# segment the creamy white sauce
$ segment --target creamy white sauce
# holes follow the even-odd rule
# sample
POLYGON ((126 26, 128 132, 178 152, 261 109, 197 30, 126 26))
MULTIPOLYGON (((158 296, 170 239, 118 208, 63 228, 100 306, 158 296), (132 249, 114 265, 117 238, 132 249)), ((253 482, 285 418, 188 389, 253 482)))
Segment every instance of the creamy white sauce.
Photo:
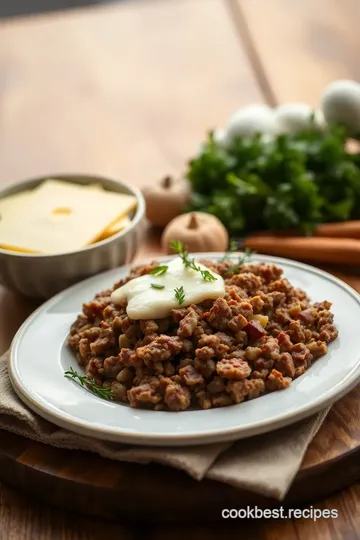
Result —
MULTIPOLYGON (((225 295, 225 283, 221 276, 209 270, 216 280, 212 281, 205 281, 200 272, 185 267, 180 257, 164 264, 168 266, 167 272, 159 276, 147 274, 132 280, 114 291, 111 296, 112 303, 119 304, 127 300, 127 313, 130 318, 135 320, 154 319, 159 319, 167 317, 173 309, 200 303, 207 299, 216 299, 225 295), (184 301, 180 306, 175 296, 175 289, 182 286, 185 294, 184 301), (164 286, 163 290, 152 288, 152 284, 164 286)), ((208 270, 206 266, 196 263, 203 270, 208 270)))

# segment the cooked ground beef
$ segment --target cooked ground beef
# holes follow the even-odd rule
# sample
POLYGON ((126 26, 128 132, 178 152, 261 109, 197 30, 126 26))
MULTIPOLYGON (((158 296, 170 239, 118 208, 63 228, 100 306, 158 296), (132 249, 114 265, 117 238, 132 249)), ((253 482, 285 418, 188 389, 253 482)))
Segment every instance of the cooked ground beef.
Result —
POLYGON ((115 400, 128 403, 133 407, 178 411, 193 407, 208 408, 225 406, 255 398, 267 392, 283 389, 310 367, 312 361, 327 353, 327 344, 337 338, 338 332, 334 325, 330 302, 311 303, 305 292, 292 286, 282 275, 282 270, 274 265, 258 264, 245 264, 234 275, 228 262, 203 261, 209 268, 223 277, 226 285, 226 297, 185 308, 174 309, 168 319, 137 321, 128 318, 125 306, 116 306, 110 302, 110 292, 132 279, 149 272, 154 265, 139 266, 133 269, 128 277, 115 284, 112 290, 103 291, 83 306, 83 312, 72 325, 68 341, 85 373, 100 386, 111 388, 115 400))

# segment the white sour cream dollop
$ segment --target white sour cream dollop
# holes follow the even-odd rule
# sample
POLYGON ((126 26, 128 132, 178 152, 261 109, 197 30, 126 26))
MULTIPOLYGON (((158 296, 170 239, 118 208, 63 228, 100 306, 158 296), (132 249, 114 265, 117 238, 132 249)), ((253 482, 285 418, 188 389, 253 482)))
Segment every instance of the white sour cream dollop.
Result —
POLYGON ((167 317, 173 309, 200 303, 208 299, 216 299, 225 295, 225 284, 223 278, 203 265, 196 263, 202 270, 208 270, 216 279, 212 281, 205 281, 200 272, 186 267, 180 257, 166 263, 168 269, 164 274, 156 276, 151 274, 147 274, 134 279, 112 292, 111 299, 113 303, 120 304, 127 300, 127 306, 126 310, 129 317, 134 320, 159 319, 167 317), (175 289, 183 286, 184 296, 184 302, 180 305, 175 295, 175 289), (152 288, 152 284, 163 287, 165 288, 152 288))

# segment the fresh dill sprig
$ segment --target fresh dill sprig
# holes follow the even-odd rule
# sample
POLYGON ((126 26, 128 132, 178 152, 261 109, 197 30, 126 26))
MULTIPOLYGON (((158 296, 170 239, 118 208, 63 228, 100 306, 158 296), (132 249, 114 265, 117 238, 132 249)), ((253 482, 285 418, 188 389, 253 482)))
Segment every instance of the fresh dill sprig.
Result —
POLYGON ((111 388, 106 388, 98 387, 94 381, 85 376, 79 375, 71 366, 70 369, 64 373, 64 377, 70 378, 76 381, 80 385, 89 389, 96 395, 101 398, 109 401, 114 399, 114 394, 111 390, 111 388))
POLYGON ((184 303, 185 299, 185 294, 183 286, 181 286, 179 287, 174 289, 175 295, 175 297, 180 305, 184 303))
POLYGON ((177 252, 181 259, 185 267, 193 270, 199 272, 204 280, 209 282, 217 280, 217 278, 207 270, 203 270, 200 266, 196 265, 194 258, 190 258, 188 252, 180 241, 170 241, 170 248, 177 252))
POLYGON ((230 265, 227 271, 229 273, 234 274, 238 273, 241 267, 244 263, 248 261, 249 257, 252 255, 253 251, 249 248, 245 248, 244 253, 238 260, 236 264, 230 265))
POLYGON ((151 283, 151 287, 154 289, 156 289, 160 290, 165 288, 165 285, 158 284, 154 283, 151 283))
POLYGON ((168 266, 166 265, 158 265, 160 266, 156 266, 148 273, 152 275, 159 276, 164 275, 167 271, 168 270, 168 266))

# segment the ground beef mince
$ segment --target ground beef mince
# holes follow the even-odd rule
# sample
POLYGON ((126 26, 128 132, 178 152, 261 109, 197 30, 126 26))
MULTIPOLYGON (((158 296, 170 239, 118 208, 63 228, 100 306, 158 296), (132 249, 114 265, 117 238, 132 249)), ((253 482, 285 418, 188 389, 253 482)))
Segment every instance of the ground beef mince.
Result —
POLYGON ((225 278, 226 297, 183 308, 174 309, 167 319, 135 321, 127 316, 126 305, 116 306, 110 302, 111 291, 128 281, 149 272, 155 264, 135 267, 127 278, 115 284, 113 289, 102 292, 83 306, 83 311, 71 327, 68 343, 88 377, 98 385, 112 390, 114 399, 134 407, 158 410, 182 411, 190 408, 202 408, 223 407, 259 397, 263 394, 288 387, 295 378, 302 375, 311 365, 313 361, 327 353, 327 345, 338 337, 329 301, 311 303, 305 292, 292 286, 282 275, 282 270, 274 265, 258 264, 245 264, 235 271, 229 262, 202 261, 205 265, 225 278))

